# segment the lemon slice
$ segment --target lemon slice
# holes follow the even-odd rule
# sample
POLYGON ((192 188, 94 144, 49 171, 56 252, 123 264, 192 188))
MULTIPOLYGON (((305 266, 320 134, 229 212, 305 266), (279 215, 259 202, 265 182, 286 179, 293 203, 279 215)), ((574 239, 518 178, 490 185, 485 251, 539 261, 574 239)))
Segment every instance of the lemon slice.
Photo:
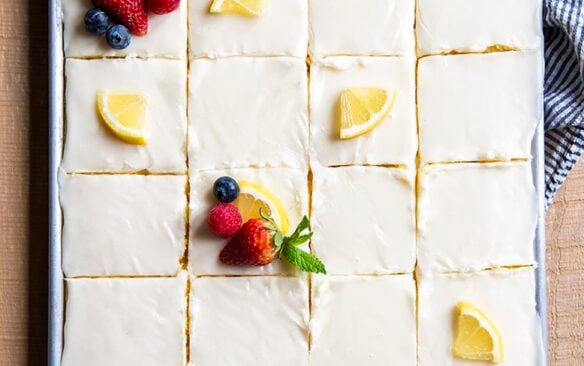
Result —
POLYGON ((263 11, 262 0, 214 0, 210 8, 210 13, 215 13, 236 14, 246 16, 259 16, 263 11))
POLYGON ((260 208, 264 214, 271 216, 282 233, 285 234, 289 231, 289 221, 284 207, 279 197, 261 185, 256 183, 245 181, 239 181, 240 193, 234 204, 242 215, 243 223, 253 218, 260 218, 260 208))
POLYGON ((106 90, 99 90, 97 93, 97 104, 98 110, 103 120, 107 126, 117 137, 126 142, 132 144, 143 145, 147 143, 145 136, 145 117, 147 105, 147 97, 141 93, 135 92, 114 91, 106 90))
POLYGON ((396 91, 394 88, 390 96, 387 90, 382 88, 352 88, 344 90, 340 98, 340 139, 347 139, 353 138, 369 132, 375 128, 388 116, 392 109, 395 101, 396 91))
POLYGON ((496 363, 503 362, 504 357, 502 339, 496 327, 490 319, 480 310, 471 304, 464 302, 457 303, 456 311, 458 316, 457 321, 457 333, 453 348, 454 355, 462 359, 489 361, 496 363))

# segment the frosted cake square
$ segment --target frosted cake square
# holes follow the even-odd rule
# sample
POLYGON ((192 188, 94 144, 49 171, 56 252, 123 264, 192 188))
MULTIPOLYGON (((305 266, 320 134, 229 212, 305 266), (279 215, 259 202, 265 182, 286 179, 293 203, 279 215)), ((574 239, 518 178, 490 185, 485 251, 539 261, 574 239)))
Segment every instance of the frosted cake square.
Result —
POLYGON ((191 286, 190 327, 190 365, 245 365, 268 366, 276 365, 285 366, 308 366, 308 339, 309 297, 306 279, 301 277, 207 277, 194 279, 191 286))
POLYGON ((66 276, 163 275, 174 275, 181 269, 180 262, 185 250, 185 237, 187 200, 185 192, 187 180, 185 176, 91 175, 67 175, 61 177, 61 201, 64 222, 62 234, 63 260, 63 270, 66 276))
POLYGON ((64 345, 61 366, 144 365, 186 366, 186 344, 187 300, 186 296, 187 278, 186 272, 181 272, 177 278, 134 278, 70 279, 66 280, 67 298, 64 331, 64 345))
POLYGON ((418 71, 418 103, 420 134, 420 154, 423 162, 505 160, 513 158, 531 158, 531 144, 537 125, 542 122, 541 103, 541 62, 536 52, 505 52, 503 53, 479 54, 428 57, 420 59, 418 71))
POLYGON ((421 270, 435 272, 470 271, 501 266, 529 265, 534 263, 533 247, 537 217, 537 203, 530 162, 515 162, 512 163, 431 165, 422 167, 420 175, 419 210, 419 218, 418 263, 421 270))
POLYGON ((186 62, 178 60, 114 60, 110 59, 96 60, 77 60, 69 59, 66 63, 66 135, 62 168, 68 172, 124 172, 146 170, 152 172, 169 172, 184 173, 186 169, 186 62), (129 91, 141 93, 147 98, 145 130, 147 145, 137 145, 129 144, 115 136, 107 127, 97 109, 97 95, 100 90, 129 91))
POLYGON ((414 13, 415 0, 398 0, 392 1, 378 0, 310 0, 310 48, 311 56, 315 59, 325 56, 338 55, 362 55, 366 56, 377 55, 388 55, 409 54, 414 52, 414 13))
POLYGON ((211 1, 205 0, 188 0, 189 6, 189 40, 191 57, 207 57, 211 58, 229 56, 268 56, 283 55, 299 57, 304 60, 307 54, 308 34, 308 1, 289 0, 267 1, 263 2, 263 12, 258 16, 245 16, 230 14, 213 14, 209 13, 211 1))
POLYGON ((533 268, 491 271, 463 275, 458 274, 423 276, 419 279, 419 309, 418 316, 419 338, 419 365, 424 366, 438 365, 451 366, 469 366, 476 365, 477 361, 464 360, 453 356, 452 348, 454 343, 456 318, 455 308, 460 301, 469 303, 481 310, 492 322, 501 336, 503 343, 504 361, 500 365, 536 365, 541 359, 540 321, 536 310, 535 277, 533 268))
POLYGON ((216 60, 200 59, 192 61, 190 69, 189 90, 189 128, 190 134, 189 158, 190 166, 199 169, 211 169, 254 166, 272 166, 305 167, 307 163, 308 125, 307 69, 304 60, 286 57, 264 58, 236 57, 216 60))
POLYGON ((417 132, 415 98, 415 59, 407 57, 330 57, 314 63, 311 67, 310 80, 310 118, 312 158, 325 166, 370 164, 374 165, 389 164, 401 164, 414 165, 417 148, 417 132), (390 93, 395 91, 395 99, 392 111, 376 128, 364 135, 342 141, 339 136, 340 126, 339 98, 344 90, 356 87, 383 88, 390 93))
POLYGON ((189 264, 191 272, 197 275, 231 275, 254 274, 298 274, 295 269, 282 261, 276 261, 269 265, 256 267, 238 266, 231 266, 223 264, 219 259, 219 253, 228 241, 227 239, 219 239, 210 232, 207 225, 207 215, 209 211, 217 202, 213 196, 212 187, 216 179, 222 176, 231 176, 239 182, 243 192, 244 185, 242 181, 256 185, 260 185, 278 197, 287 216, 290 228, 288 232, 294 229, 304 215, 308 214, 308 172, 303 170, 283 168, 266 168, 262 169, 250 168, 243 169, 191 171, 190 176, 190 233, 189 264))
POLYGON ((542 41, 542 0, 493 0, 489 1, 475 0, 448 0, 444 1, 426 0, 418 0, 417 17, 417 33, 419 54, 440 53, 454 51, 483 51, 490 48, 497 49, 511 48, 516 49, 533 49, 540 48, 542 41))
POLYGON ((90 33, 85 29, 83 20, 86 12, 93 8, 92 2, 88 0, 62 0, 64 49, 65 57, 93 57, 118 56, 164 57, 185 59, 187 55, 187 6, 186 1, 181 1, 180 7, 172 13, 163 15, 149 14, 150 29, 145 36, 132 36, 131 44, 128 48, 121 50, 115 50, 107 44, 104 36, 97 36, 90 33))
POLYGON ((415 264, 416 239, 414 178, 415 172, 403 169, 394 169, 379 167, 354 167, 314 169, 311 223, 314 234, 312 240, 312 248, 315 254, 327 264, 327 273, 332 274, 379 274, 412 272, 415 264))
POLYGON ((400 275, 398 276, 377 276, 373 277, 363 276, 317 276, 313 278, 312 291, 311 346, 310 365, 315 366, 323 366, 334 365, 343 366, 366 365, 371 366, 394 365, 416 365, 416 290, 412 275, 400 275))

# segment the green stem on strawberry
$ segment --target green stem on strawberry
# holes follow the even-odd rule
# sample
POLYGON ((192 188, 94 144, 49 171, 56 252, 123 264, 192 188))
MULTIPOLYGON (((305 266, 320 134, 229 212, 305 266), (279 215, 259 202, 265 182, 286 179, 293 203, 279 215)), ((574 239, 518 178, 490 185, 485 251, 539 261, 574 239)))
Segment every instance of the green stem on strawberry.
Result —
POLYGON ((305 215, 294 231, 290 236, 284 236, 271 216, 262 213, 264 212, 260 208, 260 215, 265 222, 265 228, 274 232, 273 241, 276 251, 276 255, 279 259, 283 259, 304 272, 319 273, 326 274, 326 268, 322 261, 317 257, 299 248, 303 244, 312 238, 313 234, 310 230, 310 224, 308 219, 305 215))

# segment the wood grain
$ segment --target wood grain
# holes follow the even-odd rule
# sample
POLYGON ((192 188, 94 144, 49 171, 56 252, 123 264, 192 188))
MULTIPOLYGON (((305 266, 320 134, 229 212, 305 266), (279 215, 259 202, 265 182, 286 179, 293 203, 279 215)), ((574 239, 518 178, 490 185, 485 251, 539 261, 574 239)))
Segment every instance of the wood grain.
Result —
MULTIPOLYGON (((1 0, 0 5, 0 365, 46 365, 47 303, 47 210, 48 139, 47 134, 47 2, 35 0, 1 0)), ((549 289, 550 365, 559 366, 584 365, 584 163, 580 163, 561 190, 548 214, 548 265, 549 289)))
POLYGON ((549 365, 564 366, 584 365, 584 190, 584 161, 581 161, 571 173, 568 179, 557 195, 554 202, 547 215, 548 245, 547 258, 549 316, 549 365))
POLYGON ((47 323, 47 239, 48 235, 47 178, 48 174, 47 45, 47 2, 35 0, 1 0, 0 5, 0 365, 46 365, 47 323))

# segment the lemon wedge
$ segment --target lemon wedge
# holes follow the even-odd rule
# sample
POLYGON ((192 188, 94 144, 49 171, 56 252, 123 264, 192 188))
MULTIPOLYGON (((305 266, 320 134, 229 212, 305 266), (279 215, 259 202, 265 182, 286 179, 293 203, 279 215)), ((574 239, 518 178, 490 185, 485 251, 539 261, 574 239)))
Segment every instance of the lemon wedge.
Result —
POLYGON ((238 209, 242 217, 244 223, 253 218, 260 218, 260 210, 273 218, 280 231, 285 235, 289 229, 289 220, 285 209, 279 197, 261 185, 253 182, 243 181, 239 181, 240 192, 238 197, 233 203, 238 209))
POLYGON ((472 360, 490 361, 494 363, 500 363, 504 360, 502 339, 494 323, 480 310, 472 304, 465 302, 459 302, 456 307, 457 321, 457 333, 453 348, 454 355, 460 358, 472 360))
POLYGON ((263 11, 263 7, 262 0, 214 0, 211 5, 210 9, 210 13, 214 13, 235 14, 246 16, 259 16, 263 11))
POLYGON ((378 126, 389 114, 393 107, 397 93, 395 89, 389 94, 387 90, 382 88, 353 88, 344 90, 340 98, 340 139, 348 139, 363 135, 369 132, 378 126))
POLYGON ((145 136, 145 118, 148 98, 141 93, 133 92, 102 90, 97 91, 97 107, 102 119, 106 125, 117 137, 126 142, 132 144, 143 145, 147 143, 145 136))

